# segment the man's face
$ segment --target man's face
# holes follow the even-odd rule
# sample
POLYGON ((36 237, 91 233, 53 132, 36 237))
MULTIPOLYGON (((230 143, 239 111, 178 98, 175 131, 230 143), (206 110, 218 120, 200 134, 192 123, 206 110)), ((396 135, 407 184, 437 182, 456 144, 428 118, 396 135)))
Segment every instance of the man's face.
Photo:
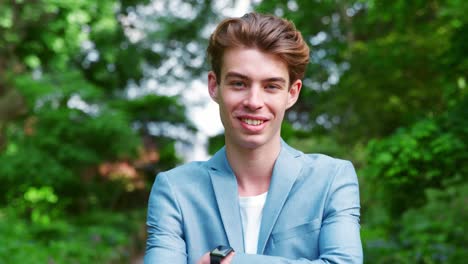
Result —
POLYGON ((287 66, 280 58, 275 55, 264 53, 256 49, 246 48, 238 48, 234 49, 227 49, 224 54, 220 77, 219 81, 213 72, 208 73, 208 83, 210 95, 219 105, 221 119, 225 129, 226 143, 239 147, 251 149, 270 144, 275 144, 279 142, 281 124, 286 110, 296 102, 302 85, 301 81, 297 80, 290 84, 287 66))

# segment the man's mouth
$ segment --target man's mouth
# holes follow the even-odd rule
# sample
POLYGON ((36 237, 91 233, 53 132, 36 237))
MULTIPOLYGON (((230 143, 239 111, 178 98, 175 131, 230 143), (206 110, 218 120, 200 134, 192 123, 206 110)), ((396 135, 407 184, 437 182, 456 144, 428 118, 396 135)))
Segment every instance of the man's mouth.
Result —
POLYGON ((264 120, 250 119, 243 118, 242 120, 241 118, 241 121, 249 125, 257 126, 263 124, 264 122, 264 120))

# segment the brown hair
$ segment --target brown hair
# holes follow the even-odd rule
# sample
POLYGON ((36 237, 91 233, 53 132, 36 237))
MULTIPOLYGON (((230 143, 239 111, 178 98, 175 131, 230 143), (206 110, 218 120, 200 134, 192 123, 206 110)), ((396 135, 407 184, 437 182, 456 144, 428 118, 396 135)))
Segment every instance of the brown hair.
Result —
POLYGON ((219 83, 224 52, 228 48, 246 47, 247 48, 256 48, 263 52, 274 54, 280 57, 287 65, 289 73, 290 84, 297 79, 302 79, 307 65, 309 61, 309 48, 303 39, 301 33, 297 30, 292 22, 275 16, 255 13, 248 13, 239 18, 229 18, 222 21, 217 27, 210 37, 209 44, 207 50, 212 69, 216 75, 218 84, 219 83))

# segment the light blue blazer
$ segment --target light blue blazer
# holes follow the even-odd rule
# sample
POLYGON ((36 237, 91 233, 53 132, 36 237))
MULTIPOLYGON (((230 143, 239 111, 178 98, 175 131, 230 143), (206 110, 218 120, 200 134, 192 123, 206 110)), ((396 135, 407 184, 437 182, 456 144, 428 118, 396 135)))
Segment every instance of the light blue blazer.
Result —
POLYGON ((269 190, 263 212, 256 255, 244 253, 242 225, 239 209, 237 181, 227 160, 224 148, 217 152, 208 162, 193 162, 158 174, 150 194, 147 221, 148 238, 144 263, 167 264, 195 263, 205 253, 220 245, 230 245, 236 252, 231 264, 322 263, 363 263, 363 257, 359 226, 360 208, 358 182, 354 168, 350 162, 318 154, 305 154, 294 149, 282 141, 282 149, 275 163, 269 190))

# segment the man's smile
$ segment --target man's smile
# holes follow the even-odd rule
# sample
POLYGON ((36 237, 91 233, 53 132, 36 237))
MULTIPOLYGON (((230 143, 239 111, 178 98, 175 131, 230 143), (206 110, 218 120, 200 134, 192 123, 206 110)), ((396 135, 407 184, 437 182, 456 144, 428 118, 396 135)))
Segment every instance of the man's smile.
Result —
POLYGON ((263 124, 264 122, 264 120, 252 119, 245 118, 241 118, 241 121, 249 125, 257 126, 263 124))

